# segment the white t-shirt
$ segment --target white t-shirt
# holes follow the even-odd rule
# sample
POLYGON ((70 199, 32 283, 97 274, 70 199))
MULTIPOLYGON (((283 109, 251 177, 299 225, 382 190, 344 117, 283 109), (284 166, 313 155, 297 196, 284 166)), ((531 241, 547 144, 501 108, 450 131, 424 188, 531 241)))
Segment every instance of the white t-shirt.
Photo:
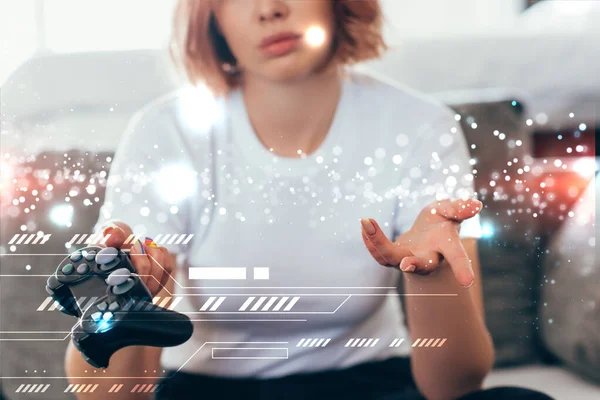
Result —
MULTIPOLYGON (((229 99, 215 98, 198 88, 184 88, 151 103, 134 116, 118 147, 108 177, 105 200, 95 230, 109 218, 127 222, 136 234, 147 235, 177 254, 185 267, 179 270, 174 298, 155 300, 189 316, 194 322, 194 335, 183 345, 162 350, 163 368, 220 376, 255 377, 275 377, 289 374, 339 368, 410 353, 412 341, 404 321, 396 287, 401 271, 378 265, 362 242, 359 218, 375 218, 390 239, 409 229, 421 209, 436 199, 475 196, 468 146, 454 112, 438 101, 404 86, 390 84, 350 68, 332 126, 320 147, 311 155, 295 158, 278 156, 262 145, 252 129, 240 90, 234 91, 229 99), (186 234, 195 234, 186 245, 186 234)), ((479 215, 462 223, 460 237, 481 237, 479 215)))

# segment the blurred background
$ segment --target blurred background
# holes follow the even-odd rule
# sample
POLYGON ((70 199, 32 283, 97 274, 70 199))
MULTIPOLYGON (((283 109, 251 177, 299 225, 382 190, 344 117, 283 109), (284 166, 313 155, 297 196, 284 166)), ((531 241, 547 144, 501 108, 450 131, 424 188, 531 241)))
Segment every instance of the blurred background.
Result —
MULTIPOLYGON (((486 321, 496 344, 496 366, 485 385, 517 385, 539 389, 559 399, 600 399, 600 271, 595 244, 598 155, 595 144, 600 131, 600 0, 381 0, 386 18, 384 33, 390 49, 382 59, 355 66, 386 80, 397 82, 441 99, 456 111, 470 146, 477 193, 486 206, 481 215, 485 237, 479 243, 482 266, 486 321)), ((70 242, 74 234, 89 233, 98 215, 114 150, 130 116, 145 104, 185 83, 171 68, 166 50, 175 0, 0 0, 0 255, 0 375, 7 398, 69 398, 61 362, 73 319, 57 311, 43 290, 45 280, 67 252, 79 247, 70 242)))

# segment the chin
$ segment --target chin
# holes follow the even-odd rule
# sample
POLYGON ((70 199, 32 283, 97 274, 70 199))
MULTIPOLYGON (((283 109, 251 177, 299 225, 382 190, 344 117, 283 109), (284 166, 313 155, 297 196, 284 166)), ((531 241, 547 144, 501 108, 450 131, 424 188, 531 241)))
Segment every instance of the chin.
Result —
POLYGON ((320 66, 322 62, 320 57, 309 57, 300 53, 294 53, 296 54, 291 54, 287 57, 283 57, 271 60, 266 63, 261 70, 261 74, 273 80, 278 82, 298 80, 308 76, 320 66))

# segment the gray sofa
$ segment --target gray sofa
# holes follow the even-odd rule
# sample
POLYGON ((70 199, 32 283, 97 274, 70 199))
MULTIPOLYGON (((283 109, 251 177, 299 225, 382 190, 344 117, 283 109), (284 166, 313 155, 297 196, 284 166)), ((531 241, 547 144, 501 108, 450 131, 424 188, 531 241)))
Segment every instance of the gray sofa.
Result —
MULTIPOLYGON (((441 98, 462 116, 463 127, 469 143, 477 145, 471 155, 478 159, 476 185, 486 206, 482 214, 482 223, 494 227, 494 235, 480 240, 486 319, 496 346, 496 367, 486 380, 485 386, 518 385, 541 390, 558 399, 600 399, 600 387, 571 370, 556 354, 550 351, 539 332, 541 327, 539 305, 545 301, 539 282, 544 279, 543 265, 544 255, 552 237, 541 232, 539 220, 516 210, 534 206, 514 185, 497 186, 498 198, 486 187, 490 176, 508 160, 518 157, 520 165, 533 165, 529 144, 530 131, 524 122, 526 95, 513 90, 494 90, 445 93, 441 98), (493 129, 500 129, 507 137, 506 142, 522 140, 523 146, 490 146, 489 137, 479 133, 493 129), (470 129, 471 120, 478 121, 478 130, 470 129), (515 215, 505 216, 508 209, 515 209, 515 215), (517 207, 512 199, 521 199, 517 207)), ((34 171, 44 170, 54 177, 66 160, 86 173, 99 176, 111 166, 108 161, 130 115, 147 102, 174 87, 174 77, 164 73, 165 62, 163 54, 151 51, 137 51, 47 56, 31 60, 21 67, 2 89, 2 108, 8 134, 2 137, 2 149, 24 155, 17 173, 40 184, 45 179, 34 171), (48 138, 50 132, 63 132, 64 142, 48 138)), ((45 278, 52 271, 65 249, 44 247, 44 252, 56 255, 40 257, 36 245, 22 245, 17 252, 31 254, 23 257, 2 256, 1 275, 20 275, 2 278, 0 282, 0 319, 3 331, 44 331, 53 333, 26 336, 29 341, 0 341, 0 370, 3 377, 38 377, 40 382, 51 383, 47 398, 66 398, 66 380, 46 380, 46 376, 64 376, 62 359, 66 345, 66 333, 72 324, 71 318, 42 305, 47 295, 42 290, 45 278)), ((100 185, 90 206, 73 203, 74 228, 56 229, 47 218, 54 201, 49 197, 39 204, 35 213, 14 215, 8 208, 2 208, 2 225, 0 231, 0 249, 2 254, 11 254, 7 241, 25 225, 31 230, 54 231, 53 243, 67 242, 75 232, 89 232, 97 218, 105 189, 100 185)), ((14 393, 23 379, 4 378, 3 385, 10 398, 40 398, 40 393, 14 393)), ((53 196, 61 201, 70 190, 85 190, 83 184, 54 180, 53 196)), ((2 333, 2 339, 14 339, 20 336, 2 333)))

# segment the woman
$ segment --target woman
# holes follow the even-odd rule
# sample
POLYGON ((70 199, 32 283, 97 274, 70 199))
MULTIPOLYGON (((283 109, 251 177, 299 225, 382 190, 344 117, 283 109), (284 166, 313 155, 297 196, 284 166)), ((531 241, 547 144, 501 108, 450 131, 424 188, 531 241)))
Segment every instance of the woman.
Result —
MULTIPOLYGON (((148 105, 133 118, 112 163, 103 209, 95 228, 111 235, 107 245, 121 247, 132 232, 154 235, 194 233, 194 239, 186 244, 174 237, 164 246, 139 241, 129 250, 136 267, 154 296, 177 299, 176 309, 195 320, 194 335, 186 344, 172 348, 128 347, 114 354, 105 376, 148 377, 142 383, 151 383, 163 376, 157 398, 281 399, 328 398, 402 399, 507 398, 549 398, 539 393, 517 388, 481 390, 481 384, 494 362, 492 341, 484 323, 476 248, 481 202, 474 200, 468 149, 453 112, 438 102, 407 88, 393 86, 346 68, 348 64, 380 56, 386 47, 381 36, 381 10, 377 1, 185 0, 178 5, 172 51, 181 59, 191 83, 205 83, 210 95, 197 88, 182 89, 148 105), (208 276, 208 267, 232 267, 243 272, 239 280, 208 276), (397 278, 404 280, 409 335, 395 289, 397 278), (416 338, 438 338, 436 348, 411 345, 416 338)), ((71 345, 66 355, 67 375, 80 378, 88 367, 71 345)), ((114 395, 133 396, 128 390, 114 395)))

